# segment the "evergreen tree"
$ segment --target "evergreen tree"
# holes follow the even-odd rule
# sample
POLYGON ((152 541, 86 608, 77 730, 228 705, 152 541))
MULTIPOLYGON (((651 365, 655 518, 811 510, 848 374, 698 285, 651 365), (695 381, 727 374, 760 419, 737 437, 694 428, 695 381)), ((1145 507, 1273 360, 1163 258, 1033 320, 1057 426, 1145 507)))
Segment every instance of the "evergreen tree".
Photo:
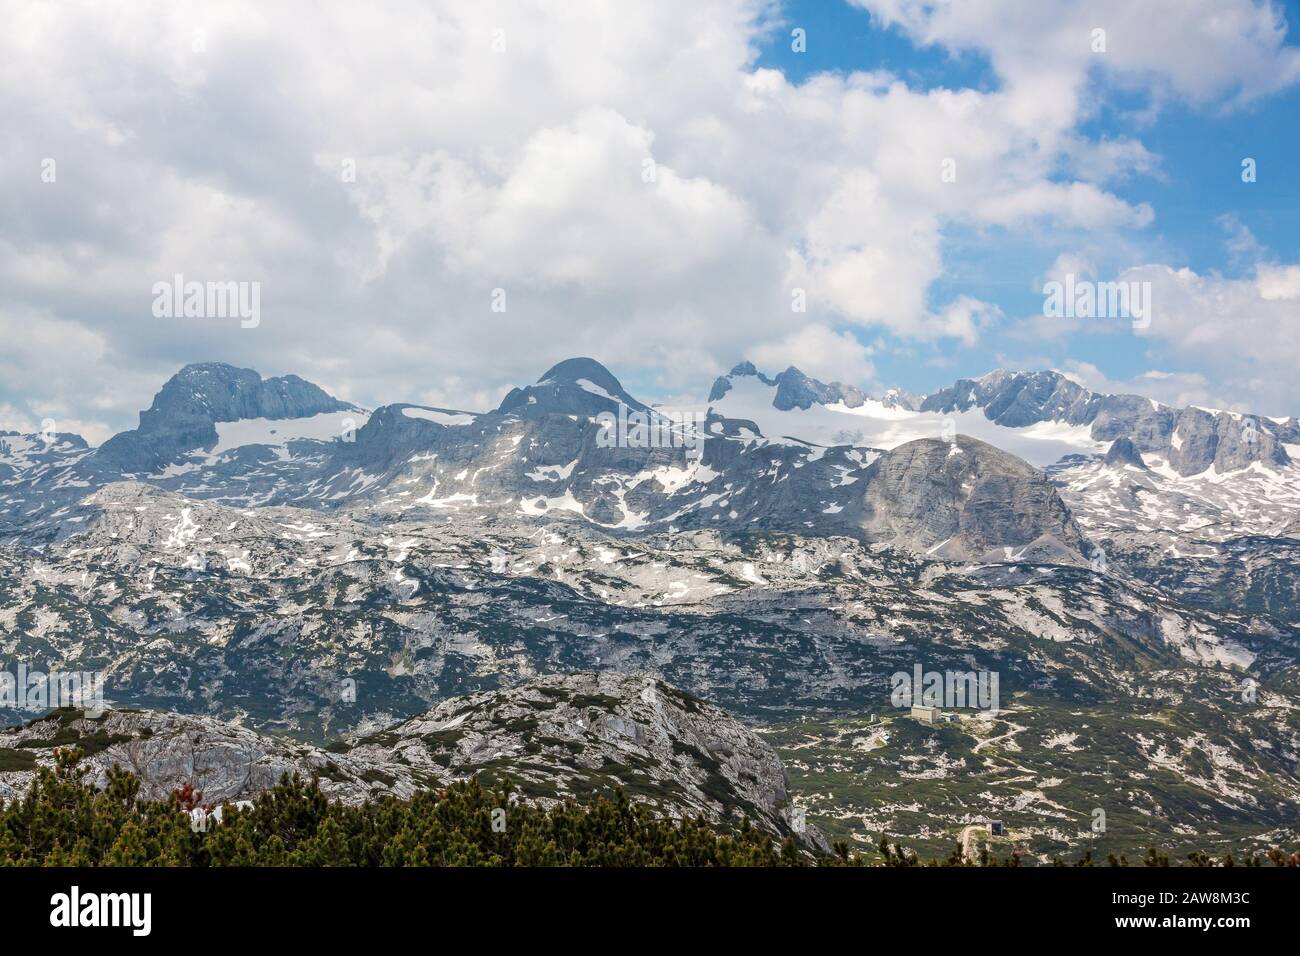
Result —
MULTIPOLYGON (((517 800, 508 782, 488 789, 475 779, 401 800, 389 796, 356 807, 329 801, 316 783, 287 776, 243 810, 227 805, 196 833, 188 812, 205 805, 202 793, 183 786, 163 800, 140 800, 138 779, 114 766, 101 790, 87 784, 77 750, 58 750, 53 768, 38 768, 27 794, 0 807, 0 865, 83 866, 743 866, 864 865, 868 862, 844 841, 835 842, 831 855, 813 856, 788 836, 779 842, 744 819, 720 826, 700 818, 668 819, 619 793, 581 806, 571 801, 541 807, 517 800)), ((921 866, 920 855, 882 835, 877 846, 885 866, 921 866)), ((1020 866, 1022 850, 992 861, 986 844, 979 854, 983 865, 1020 866)), ((1300 866, 1300 855, 1273 848, 1266 859, 1276 866, 1300 866)), ((1220 863, 1201 852, 1188 855, 1191 865, 1235 865, 1230 852, 1220 863)), ((932 858, 927 865, 967 865, 958 846, 945 857, 932 858)), ((1152 847, 1146 865, 1168 866, 1168 857, 1152 847)), ((1266 857, 1251 852, 1246 865, 1261 866, 1266 857)), ((1091 850, 1076 865, 1093 866, 1091 850)), ((1111 854, 1109 865, 1128 865, 1111 854)))

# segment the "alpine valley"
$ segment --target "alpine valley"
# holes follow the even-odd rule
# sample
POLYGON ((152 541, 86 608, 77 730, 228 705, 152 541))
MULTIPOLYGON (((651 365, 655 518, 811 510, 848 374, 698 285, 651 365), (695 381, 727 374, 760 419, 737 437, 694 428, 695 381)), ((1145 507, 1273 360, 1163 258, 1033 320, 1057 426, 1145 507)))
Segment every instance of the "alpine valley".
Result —
POLYGON ((668 813, 747 818, 773 832, 873 846, 883 833, 927 855, 948 854, 968 825, 1001 820, 1000 843, 1038 860, 1164 850, 1259 851, 1300 838, 1300 420, 1158 404, 1144 396, 1095 394, 1058 372, 997 372, 922 396, 817 382, 793 367, 771 377, 745 362, 715 382, 708 399, 685 416, 639 402, 596 360, 575 357, 485 411, 390 404, 369 411, 336 399, 309 382, 211 363, 186 366, 163 386, 135 428, 93 448, 75 434, 0 434, 0 670, 102 672, 110 710, 97 716, 8 709, 0 744, 0 795, 14 795, 57 745, 82 741, 99 771, 118 761, 161 790, 187 782, 234 800, 268 786, 285 769, 318 776, 343 800, 430 786, 476 774, 509 775, 541 801, 623 789, 668 813), (891 674, 924 672, 992 672, 1000 683, 997 709, 948 706, 931 722, 891 698, 891 674))

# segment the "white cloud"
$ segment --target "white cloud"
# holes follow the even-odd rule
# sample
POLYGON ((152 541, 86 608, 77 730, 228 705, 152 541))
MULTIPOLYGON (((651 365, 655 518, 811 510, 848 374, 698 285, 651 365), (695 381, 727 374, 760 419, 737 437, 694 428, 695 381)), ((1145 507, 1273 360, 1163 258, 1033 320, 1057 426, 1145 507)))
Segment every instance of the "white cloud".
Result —
POLYGON ((959 340, 968 345, 973 345, 982 329, 991 325, 1002 318, 1002 310, 995 305, 983 302, 966 295, 961 295, 947 305, 937 317, 944 334, 959 340))
POLYGON ((1189 405, 1224 407, 1215 403, 1218 399, 1210 387, 1209 381, 1202 373, 1150 370, 1129 378, 1110 378, 1093 363, 1071 360, 1058 370, 1073 381, 1093 391, 1104 394, 1136 394, 1157 400, 1173 407, 1185 407, 1189 405))
POLYGON ((1089 256, 1073 251, 1060 253, 1046 272, 1041 275, 1037 281, 1035 291, 1040 291, 1042 286, 1051 281, 1063 281, 1065 276, 1072 274, 1081 279, 1091 279, 1095 278, 1097 271, 1095 263, 1089 256))
POLYGON ((1074 137, 1065 159, 1067 166, 1076 175, 1087 182, 1102 183, 1127 179, 1135 175, 1149 175, 1159 177, 1161 159, 1138 140, 1127 137, 1105 138, 1094 142, 1084 137, 1074 137))
POLYGON ((759 368, 775 373, 793 365, 812 377, 826 382, 837 381, 862 387, 870 385, 875 380, 875 368, 870 358, 871 349, 860 342, 850 333, 834 331, 822 325, 810 325, 796 331, 778 341, 759 345, 747 351, 746 356, 759 368))
MULTIPOLYGON (((0 123, 11 145, 0 156, 0 323, 33 341, 73 343, 61 352, 22 350, 6 364, 0 399, 22 409, 56 405, 97 433, 131 425, 162 379, 188 360, 228 360, 272 374, 294 371, 363 404, 450 393, 448 382, 481 400, 571 354, 588 354, 674 388, 711 375, 747 352, 784 346, 849 382, 870 376, 870 360, 845 327, 886 330, 900 340, 971 344, 1001 318, 995 306, 958 293, 941 293, 948 231, 1088 230, 1099 243, 1150 224, 1153 210, 1106 192, 1106 181, 1152 170, 1157 162, 1136 139, 1091 144, 1077 129, 1091 57, 1076 50, 1083 13, 1022 4, 1013 18, 998 4, 866 4, 924 41, 986 50, 1008 83, 1001 91, 915 89, 884 72, 816 76, 801 85, 754 65, 756 47, 774 21, 768 0, 658 2, 309 4, 291 3, 0 3, 0 123), (263 324, 160 322, 149 315, 151 284, 174 275, 262 282, 263 324), (58 182, 40 182, 41 158, 58 160, 58 182), (791 310, 793 286, 807 289, 809 312, 791 310), (508 311, 492 312, 492 289, 506 289, 508 311)), ((1212 17, 1147 17, 1117 3, 1104 8, 1111 47, 1099 69, 1123 84, 1148 78, 1163 95, 1254 97, 1292 78, 1295 56, 1261 10, 1236 1, 1212 17)))
POLYGON ((1285 46, 1286 29, 1281 7, 1265 0, 1091 0, 1087 3, 1047 3, 1018 0, 852 0, 885 23, 898 26, 920 42, 985 53, 1028 115, 1037 115, 1056 129, 1072 125, 1071 110, 1080 109, 1080 93, 1093 72, 1118 85, 1147 88, 1156 96, 1178 96, 1200 104, 1227 97, 1236 102, 1247 102, 1300 81, 1300 50, 1285 46), (1097 41, 1095 30, 1104 30, 1104 51, 1097 41))
MULTIPOLYGON (((1257 269, 1256 286, 1261 299, 1272 302, 1300 300, 1300 265, 1260 264, 1257 269)), ((1292 322, 1297 321, 1297 314, 1292 312, 1292 322)), ((1300 309, 1300 303, 1295 307, 1300 309)))
POLYGON ((1065 225, 1091 230, 1122 228, 1141 228, 1150 224, 1154 217, 1153 209, 1146 203, 1133 206, 1099 189, 1092 184, 1079 182, 1067 184, 1037 181, 1016 190, 983 199, 976 207, 983 221, 999 225, 1010 226, 1038 217, 1050 217, 1065 225))
POLYGON ((1151 265, 1128 270, 1118 277, 1123 281, 1147 281, 1151 283, 1151 322, 1149 328, 1135 331, 1146 338, 1156 362, 1164 356, 1195 368, 1205 369, 1212 378, 1213 399, 1223 407, 1244 407, 1261 414, 1295 414, 1295 369, 1300 366, 1300 266, 1260 263, 1251 278, 1232 278, 1199 274, 1190 269, 1151 265))
POLYGON ((526 140, 503 180, 443 153, 422 159, 414 168, 378 159, 371 165, 370 187, 351 194, 361 214, 375 224, 380 253, 377 272, 382 272, 387 255, 422 235, 437 245, 452 272, 492 277, 503 283, 571 283, 589 291, 613 289, 637 292, 650 284, 679 281, 727 266, 727 260, 750 255, 745 245, 754 227, 747 205, 719 185, 702 178, 687 178, 654 160, 653 135, 609 108, 590 108, 563 126, 539 129, 526 140))

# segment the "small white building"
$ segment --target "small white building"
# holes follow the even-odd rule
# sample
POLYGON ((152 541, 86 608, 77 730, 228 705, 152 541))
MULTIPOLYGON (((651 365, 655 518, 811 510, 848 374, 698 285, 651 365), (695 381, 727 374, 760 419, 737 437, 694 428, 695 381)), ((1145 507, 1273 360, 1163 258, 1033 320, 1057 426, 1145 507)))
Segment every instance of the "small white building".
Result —
POLYGON ((940 708, 931 706, 913 706, 910 711, 910 717, 921 722, 933 725, 938 723, 942 719, 943 715, 940 708))

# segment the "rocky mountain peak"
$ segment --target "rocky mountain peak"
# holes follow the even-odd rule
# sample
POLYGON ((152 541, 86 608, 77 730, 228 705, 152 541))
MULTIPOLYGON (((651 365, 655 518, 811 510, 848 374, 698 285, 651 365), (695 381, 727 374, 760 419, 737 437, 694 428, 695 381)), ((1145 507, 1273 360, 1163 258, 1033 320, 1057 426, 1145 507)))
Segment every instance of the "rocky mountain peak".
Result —
POLYGON ((1139 455, 1159 455, 1181 476, 1197 475, 1212 467, 1218 473, 1241 470, 1257 460, 1273 468, 1291 462, 1284 445, 1295 432, 1288 422, 1194 407, 1174 408, 1143 396, 1131 394, 1102 394, 1088 390, 1058 371, 1018 372, 997 370, 977 379, 963 379, 928 396, 920 405, 922 411, 948 413, 980 408, 990 422, 1013 429, 1050 421, 1076 426, 1087 425, 1093 441, 1109 442, 1126 437, 1139 455))
POLYGON ((293 374, 264 380, 258 372, 218 362, 187 364, 164 384, 147 410, 142 411, 138 428, 118 434, 103 444, 92 457, 93 466, 111 468, 126 473, 146 473, 160 470, 188 451, 209 447, 217 441, 216 423, 256 419, 287 419, 302 418, 324 413, 355 410, 354 406, 332 397, 321 388, 293 374))
POLYGON ((922 397, 898 387, 890 387, 880 397, 880 403, 886 407, 912 411, 919 411, 922 397))
POLYGON ((870 538, 919 553, 955 560, 1045 560, 1063 563, 1082 563, 1083 536, 1048 478, 1024 461, 977 439, 959 436, 953 440, 925 439, 909 442, 882 455, 867 469, 864 526, 870 538))
POLYGON ((777 393, 773 401, 773 406, 783 411, 795 408, 808 409, 814 404, 831 404, 842 403, 850 407, 859 407, 866 401, 866 395, 859 389, 836 382, 826 384, 808 376, 794 366, 790 366, 776 377, 777 393))
POLYGON ((1131 465, 1139 468, 1146 468, 1144 460, 1132 440, 1125 436, 1115 439, 1104 458, 1106 465, 1119 466, 1131 465))
POLYGON ((726 374, 715 379, 707 399, 708 403, 719 401, 732 389, 732 380, 736 378, 755 377, 764 384, 771 386, 776 384, 775 380, 770 378, 757 369, 751 361, 746 360, 738 363, 726 374))
POLYGON ((602 364, 596 360, 588 357, 575 357, 557 363, 539 377, 538 384, 579 384, 585 381, 590 382, 612 393, 619 393, 624 390, 617 378, 602 364))
POLYGON ((608 411, 613 413, 621 405, 643 411, 648 408, 629 394, 616 377, 598 361, 587 357, 575 357, 558 363, 543 374, 535 385, 512 389, 498 408, 498 413, 531 416, 542 414, 572 414, 592 416, 608 411))
POLYGON ((921 410, 946 413, 981 407, 989 420, 1006 427, 1019 428, 1049 419, 1078 425, 1088 422, 1096 412, 1090 407, 1096 396, 1056 371, 1027 372, 1011 372, 999 369, 975 380, 963 379, 927 397, 921 404, 921 410))
POLYGON ((294 374, 264 379, 255 371, 217 362, 187 364, 164 384, 149 409, 141 413, 141 429, 147 429, 156 420, 171 421, 192 416, 216 422, 235 421, 251 418, 283 419, 304 417, 320 413, 353 409, 351 405, 333 398, 322 389, 294 374))
POLYGON ((754 377, 764 384, 776 389, 772 404, 777 410, 786 411, 797 408, 805 411, 815 404, 825 405, 842 403, 850 407, 860 407, 868 396, 857 388, 839 382, 825 383, 811 377, 792 365, 772 378, 757 369, 752 362, 744 361, 735 366, 728 375, 716 378, 708 398, 709 403, 719 401, 731 390, 735 378, 754 377))

